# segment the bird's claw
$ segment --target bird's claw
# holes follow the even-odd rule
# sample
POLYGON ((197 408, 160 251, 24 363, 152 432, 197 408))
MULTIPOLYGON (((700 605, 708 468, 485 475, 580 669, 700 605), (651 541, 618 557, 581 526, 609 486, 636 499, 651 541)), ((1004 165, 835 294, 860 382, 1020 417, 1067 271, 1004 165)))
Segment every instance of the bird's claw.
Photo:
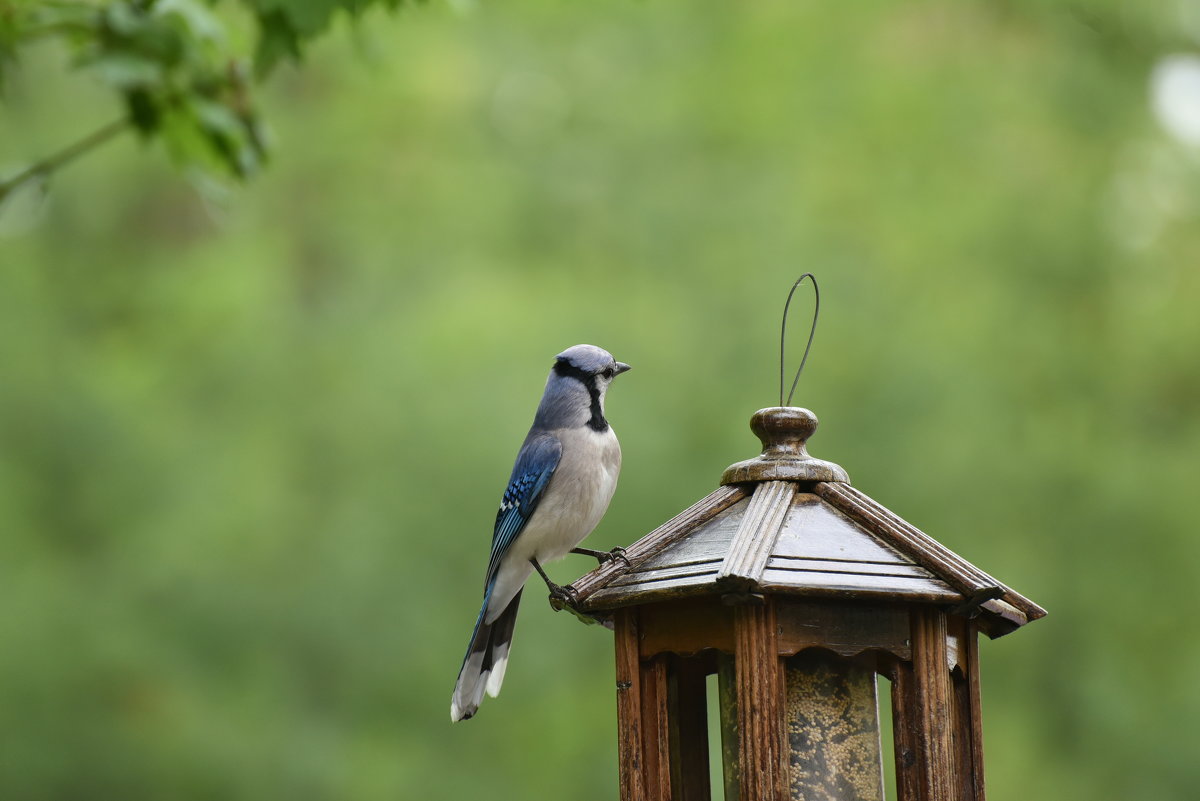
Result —
POLYGON ((601 564, 602 564, 615 559, 621 559, 628 567, 629 561, 627 557, 625 548, 620 546, 616 546, 606 553, 601 560, 601 564))
POLYGON ((598 624, 607 629, 613 629, 613 622, 611 617, 600 615, 594 615, 583 612, 576 608, 573 601, 566 592, 559 594, 551 592, 549 599, 551 607, 556 611, 567 611, 586 625, 593 625, 598 624))

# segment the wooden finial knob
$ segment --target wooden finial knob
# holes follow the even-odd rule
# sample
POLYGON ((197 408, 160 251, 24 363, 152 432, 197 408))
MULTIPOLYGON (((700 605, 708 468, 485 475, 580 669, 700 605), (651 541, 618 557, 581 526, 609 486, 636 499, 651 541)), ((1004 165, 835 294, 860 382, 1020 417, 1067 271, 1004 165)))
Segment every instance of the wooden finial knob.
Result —
POLYGON ((730 466, 722 476, 722 484, 776 480, 850 482, 847 473, 838 465, 811 457, 805 445, 818 426, 817 416, 809 410, 797 407, 770 407, 757 411, 751 418, 751 429, 763 444, 763 453, 758 457, 730 466))
POLYGON ((753 415, 750 422, 751 429, 760 440, 764 448, 763 455, 771 454, 778 458, 809 458, 806 449, 806 442, 816 430, 818 423, 816 416, 809 410, 797 407, 771 407, 760 410, 753 415))

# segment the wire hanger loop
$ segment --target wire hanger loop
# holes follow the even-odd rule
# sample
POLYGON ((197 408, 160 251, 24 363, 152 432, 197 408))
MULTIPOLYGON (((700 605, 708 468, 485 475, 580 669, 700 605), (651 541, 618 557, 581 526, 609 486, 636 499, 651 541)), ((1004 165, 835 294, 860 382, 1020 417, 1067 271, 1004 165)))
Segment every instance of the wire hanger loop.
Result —
POLYGON ((819 289, 814 274, 806 272, 800 276, 792 286, 785 303, 781 326, 780 349, 780 406, 790 406, 800 375, 804 368, 813 340, 818 319, 820 302, 819 289), (810 331, 802 359, 796 372, 785 405, 784 400, 785 355, 786 333, 789 307, 795 291, 806 278, 812 283, 815 302, 810 331))

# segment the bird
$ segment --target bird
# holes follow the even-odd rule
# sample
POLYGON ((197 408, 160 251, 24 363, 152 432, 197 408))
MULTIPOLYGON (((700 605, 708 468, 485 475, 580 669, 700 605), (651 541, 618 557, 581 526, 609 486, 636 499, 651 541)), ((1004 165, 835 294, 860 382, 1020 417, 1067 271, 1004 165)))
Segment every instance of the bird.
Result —
POLYGON ((496 516, 489 561, 485 576, 483 602, 452 694, 451 721, 466 720, 476 713, 485 692, 496 698, 504 678, 522 589, 535 568, 554 596, 561 597, 562 590, 547 577, 541 566, 573 552, 592 556, 604 562, 611 554, 577 547, 591 533, 607 510, 615 490, 621 463, 620 444, 605 415, 606 393, 615 377, 631 369, 600 347, 580 343, 557 354, 530 429, 520 449, 496 516))

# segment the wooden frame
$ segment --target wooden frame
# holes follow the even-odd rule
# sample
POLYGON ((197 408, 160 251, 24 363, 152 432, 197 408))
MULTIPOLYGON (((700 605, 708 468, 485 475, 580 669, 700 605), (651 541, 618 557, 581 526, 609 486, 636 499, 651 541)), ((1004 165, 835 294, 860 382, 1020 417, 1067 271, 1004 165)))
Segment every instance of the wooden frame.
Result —
POLYGON ((978 630, 973 622, 935 607, 801 602, 767 597, 760 603, 725 606, 712 599, 692 599, 619 610, 615 618, 621 800, 626 801, 704 801, 710 797, 706 678, 724 664, 722 707, 723 724, 725 758, 737 761, 726 777, 737 789, 739 801, 781 801, 790 797, 786 659, 815 647, 849 663, 866 665, 891 681, 897 801, 985 801, 978 654, 978 630))
POLYGON ((767 598, 763 604, 748 604, 735 607, 735 679, 738 701, 739 801, 784 801, 787 797, 788 766, 784 745, 785 741, 783 704, 786 692, 783 669, 778 653, 778 627, 774 602, 767 598))
POLYGON ((621 611, 614 622, 617 645, 616 673, 618 720, 618 750, 621 798, 625 801, 706 801, 710 796, 708 758, 706 676, 716 671, 716 660, 697 656, 685 657, 669 652, 661 652, 642 659, 638 650, 641 626, 637 609, 621 611))

